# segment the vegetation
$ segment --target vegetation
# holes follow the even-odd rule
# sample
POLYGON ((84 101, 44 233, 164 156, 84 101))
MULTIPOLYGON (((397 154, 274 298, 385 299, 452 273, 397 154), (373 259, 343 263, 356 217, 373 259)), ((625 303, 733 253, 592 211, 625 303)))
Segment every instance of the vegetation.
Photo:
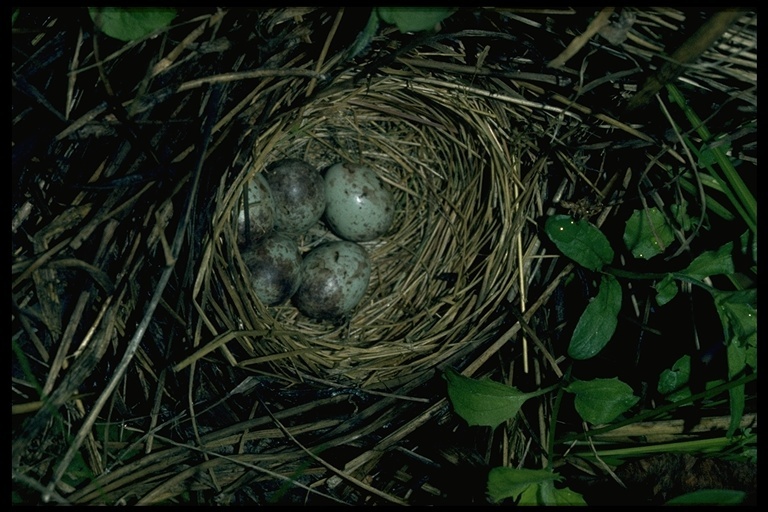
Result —
MULTIPOLYGON (((491 471, 488 481, 489 497, 496 502, 512 497, 517 503, 532 505, 584 504, 583 497, 566 487, 556 488, 554 484, 562 479, 554 468, 563 443, 578 438, 572 433, 560 435, 559 409, 565 396, 571 396, 575 410, 588 427, 580 438, 587 440, 598 434, 655 417, 667 417, 683 407, 703 407, 726 397, 730 412, 730 421, 726 436, 713 444, 709 441, 693 442, 687 444, 612 450, 611 457, 646 455, 657 450, 700 452, 704 448, 725 452, 737 445, 746 460, 752 460, 757 436, 740 426, 744 413, 748 385, 757 379, 757 292, 754 280, 737 271, 733 261, 735 249, 752 256, 749 268, 741 270, 752 276, 757 276, 756 248, 756 202, 722 146, 710 144, 715 139, 674 86, 669 85, 670 99, 682 109, 701 139, 702 146, 697 147, 686 135, 684 141, 706 173, 698 178, 726 196, 731 208, 725 207, 706 194, 688 197, 685 204, 699 200, 703 217, 694 220, 679 204, 668 212, 652 207, 634 211, 626 221, 622 239, 627 251, 636 259, 650 260, 671 251, 676 235, 707 237, 703 223, 710 215, 743 220, 743 235, 714 250, 700 252, 685 268, 678 268, 677 259, 670 257, 662 265, 665 271, 648 273, 630 271, 616 266, 614 244, 591 222, 559 213, 546 219, 546 234, 562 254, 588 271, 599 289, 585 308, 573 330, 567 350, 571 365, 596 357, 614 338, 622 310, 622 294, 631 292, 631 286, 650 286, 655 292, 655 307, 662 308, 676 296, 681 288, 697 287, 711 294, 723 333, 717 345, 686 354, 659 374, 657 391, 665 403, 651 408, 637 406, 640 399, 622 379, 625 368, 618 367, 615 376, 585 381, 570 377, 571 368, 556 385, 527 393, 494 381, 468 379, 449 369, 445 374, 448 384, 448 395, 457 413, 471 425, 482 425, 494 428, 517 415, 524 402, 547 393, 557 396, 550 420, 550 444, 545 458, 550 464, 541 470, 498 467, 491 471), (695 395, 691 380, 693 359, 712 358, 718 346, 724 346, 728 374, 702 383, 705 390, 695 395), (715 288, 711 283, 715 276, 728 276, 731 285, 726 289, 715 288)), ((670 499, 669 504, 736 504, 745 499, 746 492, 714 489, 670 499)), ((596 449, 592 455, 599 459, 608 453, 596 449)))

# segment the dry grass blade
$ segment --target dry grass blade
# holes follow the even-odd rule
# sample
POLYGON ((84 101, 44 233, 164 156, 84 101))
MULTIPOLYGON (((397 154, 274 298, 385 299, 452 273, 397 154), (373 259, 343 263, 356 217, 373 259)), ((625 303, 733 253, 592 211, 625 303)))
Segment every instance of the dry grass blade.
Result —
POLYGON ((695 60, 715 43, 730 27, 734 23, 745 15, 746 11, 726 10, 714 14, 698 31, 670 56, 670 61, 664 64, 660 70, 653 76, 648 78, 642 89, 631 99, 627 106, 629 110, 637 109, 647 104, 650 100, 664 85, 683 71, 685 65, 695 60))
POLYGON ((604 27, 609 23, 609 19, 615 8, 609 7, 601 10, 600 12, 589 25, 584 32, 572 40, 568 47, 559 55, 556 58, 549 62, 548 66, 552 68, 558 68, 562 66, 582 48, 587 43, 589 39, 595 35, 604 27))

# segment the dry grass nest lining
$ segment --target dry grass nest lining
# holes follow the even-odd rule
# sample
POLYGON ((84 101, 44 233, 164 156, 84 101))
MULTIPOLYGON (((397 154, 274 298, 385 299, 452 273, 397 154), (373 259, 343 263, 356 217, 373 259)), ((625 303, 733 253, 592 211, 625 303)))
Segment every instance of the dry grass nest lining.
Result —
MULTIPOLYGON (((252 149, 253 161, 236 180, 237 187, 222 186, 216 214, 210 270, 203 279, 204 296, 209 297, 209 323, 217 326, 214 338, 185 362, 221 346, 231 363, 247 367, 269 362, 278 370, 349 379, 361 385, 379 385, 404 373, 413 375, 441 361, 469 341, 484 341, 496 331, 495 310, 510 293, 518 266, 514 251, 532 195, 529 180, 535 173, 523 176, 515 163, 530 141, 509 125, 523 115, 512 105, 455 89, 452 83, 387 75, 349 89, 339 90, 311 102, 297 115, 289 114, 275 120, 252 149), (340 326, 305 318, 290 304, 265 309, 248 285, 247 271, 236 247, 233 221, 243 185, 273 161, 288 157, 299 158, 321 169, 338 161, 366 164, 374 169, 396 196, 397 212, 393 227, 384 237, 363 244, 372 261, 373 270, 368 292, 348 323, 340 326)), ((319 225, 299 241, 304 251, 335 236, 319 225)))

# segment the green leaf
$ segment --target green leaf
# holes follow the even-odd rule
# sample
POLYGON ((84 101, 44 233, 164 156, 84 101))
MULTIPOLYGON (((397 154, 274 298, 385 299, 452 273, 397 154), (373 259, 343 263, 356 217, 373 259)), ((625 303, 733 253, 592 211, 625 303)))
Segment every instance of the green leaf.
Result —
POLYGON ((617 378, 610 379, 596 379, 589 381, 574 381, 564 390, 575 394, 575 407, 582 419, 594 425, 609 423, 636 404, 639 398, 633 395, 631 387, 617 378))
POLYGON ((538 506, 542 504, 542 498, 540 494, 541 486, 538 484, 530 484, 525 487, 523 491, 519 495, 519 499, 516 498, 516 504, 520 506, 538 506))
POLYGON ((448 395, 456 413, 464 419, 470 425, 488 426, 494 428, 503 422, 515 416, 526 400, 542 394, 548 390, 524 393, 511 386, 489 380, 479 380, 466 377, 449 368, 443 373, 448 385, 448 395))
POLYGON ((401 32, 416 32, 428 30, 432 30, 436 24, 447 18, 457 10, 456 8, 424 7, 378 7, 377 12, 382 21, 387 23, 396 25, 401 32))
MULTIPOLYGON (((507 498, 517 499, 523 493, 527 491, 530 492, 530 487, 546 482, 553 482, 559 479, 559 476, 548 470, 517 469, 506 467, 495 467, 489 472, 487 484, 488 495, 492 502, 497 503, 507 498)), ((534 487, 533 492, 537 491, 534 487)))
POLYGON ((80 451, 77 451, 65 473, 63 479, 68 485, 76 486, 84 482, 92 481, 95 475, 80 451))
MULTIPOLYGON (((717 153, 709 143, 705 143, 699 150, 698 165, 701 168, 705 168, 718 163, 718 157, 717 153)), ((717 147, 717 149, 727 155, 732 149, 730 141, 720 143, 717 147)))
POLYGON ((746 492, 736 490, 714 489, 703 489, 678 496, 667 501, 665 505, 738 505, 743 503, 746 498, 746 492))
MULTIPOLYGON (((549 481, 538 484, 538 497, 539 499, 537 503, 531 503, 531 505, 536 505, 555 506, 559 505, 566 506, 583 506, 587 505, 582 495, 573 491, 569 488, 558 489, 554 486, 553 482, 549 481)), ((526 505, 521 498, 520 505, 526 505)))
POLYGON ((130 41, 140 39, 161 28, 168 26, 177 14, 177 10, 173 8, 155 7, 89 7, 89 14, 96 27, 109 36, 122 41, 130 41))
MULTIPOLYGON (((673 365, 671 369, 665 369, 660 374, 656 390, 670 402, 676 402, 688 398, 692 395, 691 389, 688 385, 690 379, 691 367, 691 359, 690 355, 684 355, 677 360, 673 365)), ((720 379, 715 379, 705 382, 705 390, 713 389, 726 382, 720 379)))
POLYGON ((635 210, 626 223, 623 239, 627 247, 636 258, 649 259, 664 252, 669 245, 674 241, 674 232, 661 211, 656 206, 642 210, 635 210))
MULTIPOLYGON (((711 291, 723 328, 724 336, 727 346, 727 361, 729 378, 734 378, 744 371, 747 365, 755 369, 757 365, 756 351, 757 339, 756 329, 757 315, 757 289, 748 289, 731 292, 723 292, 715 290, 711 291)), ((732 436, 738 427, 745 405, 745 390, 744 385, 729 389, 729 396, 731 419, 727 435, 732 436)))
POLYGON ((756 345, 757 301, 757 290, 753 288, 745 290, 726 292, 715 290, 711 291, 724 329, 725 338, 727 342, 743 345, 756 345))
MULTIPOLYGON (((727 349, 728 378, 733 379, 743 372, 749 363, 753 364, 755 369, 757 364, 756 353, 757 338, 756 330, 757 313, 756 309, 757 289, 750 289, 732 292, 711 291, 723 326, 727 349)), ((745 408, 745 388, 743 385, 729 389, 729 401, 731 417, 727 436, 732 436, 738 427, 745 408)))
POLYGON ((733 246, 733 242, 729 242, 724 245, 715 251, 708 251, 704 252, 694 259, 691 263, 682 273, 694 278, 701 279, 709 276, 721 274, 731 274, 735 272, 732 256, 733 246))
POLYGON ((668 273, 663 279, 654 286, 657 292, 656 297, 656 301, 659 306, 665 305, 675 297, 678 291, 678 287, 673 275, 668 273))
POLYGON ((688 383, 690 376, 690 355, 684 355, 675 362, 671 369, 667 369, 661 372, 657 388, 658 392, 663 395, 666 395, 680 389, 688 383))
POLYGON ((567 353, 574 359, 582 360, 592 358, 602 350, 614 334, 618 321, 618 315, 622 300, 622 289, 616 278, 610 275, 603 275, 597 295, 587 306, 574 330, 567 353))
POLYGON ((681 199, 678 204, 672 204, 670 207, 672 213, 679 226, 681 227, 683 231, 689 231, 692 226, 692 220, 690 216, 687 212, 687 207, 688 203, 685 199, 681 199))
POLYGON ((563 254, 586 268, 596 271, 613 261, 614 253, 607 238, 597 227, 585 220, 581 219, 577 221, 566 215, 553 215, 548 218, 545 224, 545 231, 552 241, 563 254))

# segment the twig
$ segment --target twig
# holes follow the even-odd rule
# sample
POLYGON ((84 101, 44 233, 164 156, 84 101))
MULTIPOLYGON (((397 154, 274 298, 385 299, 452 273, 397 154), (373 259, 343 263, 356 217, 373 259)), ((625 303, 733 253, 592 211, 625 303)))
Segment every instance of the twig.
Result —
POLYGON ((189 33, 179 44, 157 63, 153 67, 150 74, 150 79, 164 71, 173 64, 184 51, 200 37, 207 27, 212 26, 220 22, 227 11, 218 10, 218 12, 207 19, 196 28, 189 33))
POLYGON ((687 65, 695 60, 726 32, 733 23, 745 14, 745 11, 728 9, 716 13, 706 22, 684 43, 672 54, 671 59, 664 64, 655 75, 648 78, 639 92, 633 96, 627 105, 627 111, 633 111, 646 105, 655 94, 666 84, 685 71, 687 65))
MULTIPOLYGON (((341 6, 335 18, 332 26, 327 37, 315 67, 315 72, 319 74, 322 67, 327 56, 330 45, 336 33, 344 13, 344 8, 341 6)), ((307 87, 305 97, 309 98, 313 92, 317 82, 317 78, 312 78, 307 87)))
POLYGON ((606 7, 595 17, 589 25, 584 33, 575 37, 564 51, 554 59, 548 63, 548 67, 553 68, 560 68, 584 46, 596 34, 605 26, 609 24, 609 18, 616 8, 610 7, 606 7))

